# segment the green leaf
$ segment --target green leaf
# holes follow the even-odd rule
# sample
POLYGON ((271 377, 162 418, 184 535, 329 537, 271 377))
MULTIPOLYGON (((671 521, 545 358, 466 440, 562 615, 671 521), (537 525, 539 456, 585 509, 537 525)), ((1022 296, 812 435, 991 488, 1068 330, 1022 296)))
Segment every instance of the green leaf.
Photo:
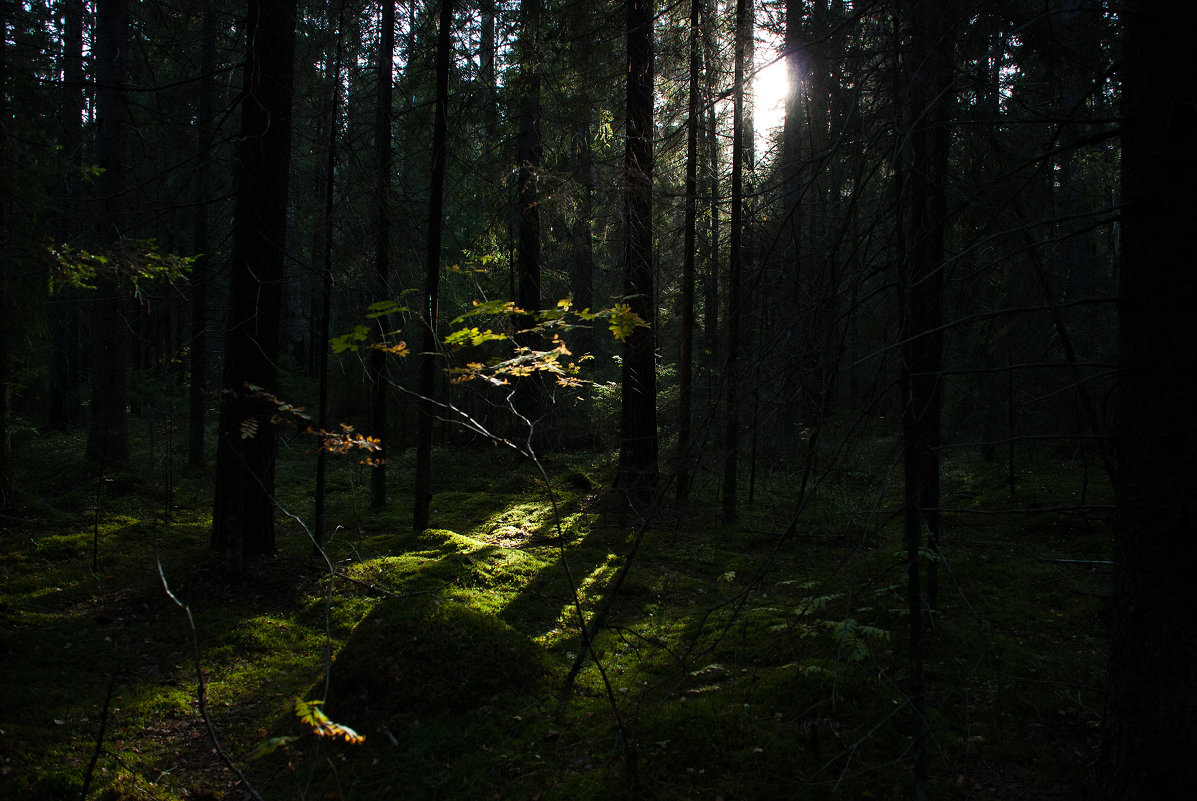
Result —
POLYGON ((611 310, 609 326, 616 339, 621 342, 625 341, 634 332, 636 327, 648 327, 648 324, 625 303, 615 303, 611 310))
POLYGON ((512 302, 504 300, 493 300, 491 301, 473 301, 473 308, 467 311, 452 321, 450 325, 458 325, 471 317, 490 314, 522 314, 527 313, 512 302))
POLYGON ((365 325, 358 325, 352 332, 332 339, 330 343, 334 353, 342 353, 346 351, 358 351, 361 342, 363 343, 368 340, 369 330, 365 325))
POLYGON ((457 347, 468 345, 477 346, 489 341, 506 339, 506 335, 495 333, 489 329, 481 330, 475 327, 457 330, 445 337, 445 344, 457 347))
POLYGON ((399 303, 393 300, 385 300, 369 304, 367 308, 367 319, 375 319, 399 312, 403 310, 399 303))
POLYGON ((296 736, 278 736, 273 737, 258 745, 249 755, 247 759, 251 761, 255 760, 270 754, 279 749, 288 745, 298 739, 296 736))

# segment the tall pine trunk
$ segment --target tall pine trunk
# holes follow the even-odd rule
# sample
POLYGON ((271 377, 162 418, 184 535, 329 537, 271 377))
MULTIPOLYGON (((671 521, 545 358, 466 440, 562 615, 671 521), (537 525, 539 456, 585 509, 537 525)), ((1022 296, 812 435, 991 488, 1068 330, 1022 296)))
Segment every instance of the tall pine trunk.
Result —
MULTIPOLYGON (((375 240, 374 301, 379 302, 388 299, 391 252, 391 221, 390 204, 392 161, 392 121, 393 69, 395 42, 395 0, 383 0, 380 24, 381 33, 378 53, 375 125, 375 213, 376 217, 375 240)), ((376 455, 371 469, 370 504, 375 509, 386 505, 387 404, 388 400, 387 354, 382 349, 374 349, 370 351, 369 371, 372 394, 369 426, 371 435, 380 441, 381 449, 376 455)), ((379 318, 380 333, 384 334, 391 327, 386 324, 390 315, 379 318)))
MULTIPOLYGON (((83 26, 84 6, 82 0, 68 0, 63 5, 63 75, 60 131, 63 167, 57 239, 64 243, 74 242, 81 234, 83 158, 83 137, 82 118, 85 105, 83 59, 83 26)), ((80 361, 78 293, 75 288, 64 287, 60 295, 52 303, 52 348, 50 378, 50 424, 58 430, 66 430, 77 422, 80 361)))
POLYGON ((214 129, 215 52, 218 29, 213 0, 204 0, 202 13, 200 94, 196 121, 198 160, 194 178, 195 214, 193 224, 193 249, 196 255, 191 278, 191 302, 189 409, 188 445, 189 462, 193 465, 203 463, 205 456, 204 436, 208 361, 208 344, 207 329, 209 324, 208 293, 210 256, 209 228, 210 179, 214 129))
POLYGON ((297 0, 250 0, 246 24, 247 47, 230 274, 230 301, 225 337, 225 363, 221 387, 212 547, 224 554, 226 574, 232 579, 241 576, 244 555, 270 554, 275 548, 274 493, 277 428, 274 421, 281 317, 291 139, 293 59, 297 0))
POLYGON ((453 0, 441 0, 436 59, 436 85, 429 210, 423 303, 424 338, 419 368, 419 409, 416 470, 414 488, 413 529, 419 533, 428 527, 432 494, 432 476, 431 465, 433 430, 437 408, 435 393, 439 344, 437 323, 443 227, 442 216, 446 157, 448 86, 452 52, 451 26, 453 15, 453 0))
MULTIPOLYGON (((341 67, 344 33, 344 1, 338 0, 335 34, 335 47, 328 69, 329 98, 326 122, 327 141, 323 174, 324 204, 321 251, 322 256, 321 289, 316 335, 312 345, 316 362, 318 389, 317 427, 321 431, 327 431, 329 426, 328 401, 328 374, 331 327, 331 303, 333 287, 333 252, 337 149, 339 120, 341 67)), ((314 520, 313 524, 314 550, 323 546, 325 526, 327 451, 323 446, 317 454, 314 493, 314 520)), ((329 25, 333 24, 330 2, 329 25)))
MULTIPOLYGON (((101 171, 96 180, 96 239, 101 250, 112 250, 118 245, 123 231, 125 136, 127 113, 123 88, 127 53, 128 0, 98 0, 94 59, 97 119, 95 157, 101 171)), ((97 277, 92 353, 91 414, 86 452, 87 459, 101 465, 124 462, 128 456, 128 435, 126 375, 126 317, 120 289, 115 275, 97 277)))
POLYGON ((629 505, 636 515, 646 515, 656 491, 659 475, 655 369, 655 301, 652 212, 653 153, 654 17, 652 0, 626 0, 627 83, 626 88, 625 207, 626 236, 624 290, 625 301, 646 325, 636 327, 626 338, 623 346, 620 452, 616 487, 625 493, 629 505))
POLYGON ((701 48, 700 25, 702 0, 691 0, 689 39, 689 65, 686 163, 685 170, 685 210, 681 310, 681 338, 679 360, 679 394, 676 497, 679 502, 688 501, 691 481, 691 435, 692 415, 694 314, 696 255, 698 131, 700 126, 699 113, 699 92, 701 72, 701 48))
POLYGON ((1197 361, 1193 345, 1197 340, 1197 319, 1191 307, 1197 292, 1192 226, 1197 214, 1197 163, 1192 138, 1197 126, 1197 76, 1190 59, 1192 32, 1197 24, 1197 5, 1179 0, 1138 0, 1127 4, 1123 71, 1122 208, 1120 311, 1121 376, 1115 441, 1118 459, 1116 490, 1114 603, 1102 746, 1097 764, 1095 797, 1106 801, 1181 798, 1197 784, 1197 636, 1192 619, 1193 582, 1197 556, 1193 522, 1197 517, 1197 416, 1197 361))
POLYGON ((782 138, 782 183, 781 256, 783 268, 780 305, 786 320, 782 334, 787 344, 783 351, 788 355, 782 366, 782 418, 785 455, 789 456, 796 451, 796 437, 802 421, 803 405, 803 390, 801 378, 805 348, 803 336, 802 280, 802 188, 803 182, 801 137, 803 132, 801 121, 804 66, 805 57, 801 28, 803 3, 799 0, 786 0, 785 17, 784 55, 788 82, 782 138))
POLYGON ((913 0, 907 6, 909 52, 902 66, 905 78, 902 119, 899 134, 907 138, 906 158, 899 171, 904 180, 905 250, 900 281, 902 362, 900 384, 903 397, 904 526, 907 561, 907 595, 911 645, 913 750, 918 798, 929 797, 928 759, 923 672, 924 609, 936 607, 939 518, 939 447, 942 403, 942 309, 948 151, 950 145, 948 123, 952 44, 947 20, 954 14, 954 2, 935 7, 913 0), (927 592, 922 594, 920 568, 924 560, 924 534, 933 557, 927 560, 927 592))
MULTIPOLYGON (((13 317, 8 261, 0 265, 0 324, 0 510, 7 507, 12 489, 12 473, 10 405, 11 382, 8 358, 11 336, 8 329, 8 321, 13 317)), ((10 140, 6 132, 9 122, 8 96, 4 85, 0 85, 0 139, 0 156, 6 165, 12 163, 9 154, 10 140)), ((0 198, 0 245, 6 253, 11 242, 10 229, 10 200, 6 191, 0 198)), ((5 5, 0 10, 0 75, 7 76, 8 68, 8 55, 7 44, 9 7, 5 5)))
MULTIPOLYGON (((529 313, 521 318, 520 327, 527 330, 536 324, 532 314, 541 307, 541 234, 538 185, 541 156, 540 124, 541 106, 541 84, 539 58, 540 0, 523 0, 520 9, 520 89, 519 130, 517 150, 517 194, 516 201, 518 217, 517 273, 517 305, 529 313)), ((540 377, 536 373, 516 380, 516 412, 532 424, 543 415, 540 377)), ((525 333, 517 335, 517 344, 527 347, 536 347, 534 336, 525 333)))
POLYGON ((725 370, 724 447, 724 469, 722 489, 722 515, 724 522, 734 522, 737 515, 739 440, 740 341, 743 317, 744 207, 744 171, 748 138, 752 136, 751 125, 746 124, 746 74, 749 68, 747 39, 754 33, 748 21, 752 16, 750 8, 752 0, 738 0, 736 7, 735 41, 733 134, 729 245, 730 255, 728 286, 727 343, 725 370))

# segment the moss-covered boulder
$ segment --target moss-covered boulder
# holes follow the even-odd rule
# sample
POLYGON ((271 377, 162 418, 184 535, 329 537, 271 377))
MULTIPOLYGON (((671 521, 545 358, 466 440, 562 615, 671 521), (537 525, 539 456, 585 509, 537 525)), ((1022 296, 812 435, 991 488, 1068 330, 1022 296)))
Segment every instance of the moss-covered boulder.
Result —
POLYGON ((549 665, 542 650, 525 635, 493 616, 463 604, 422 598, 396 598, 380 604, 361 622, 334 662, 329 700, 337 715, 348 712, 378 721, 438 714, 460 714, 491 704, 507 693, 526 693, 549 677, 549 665))

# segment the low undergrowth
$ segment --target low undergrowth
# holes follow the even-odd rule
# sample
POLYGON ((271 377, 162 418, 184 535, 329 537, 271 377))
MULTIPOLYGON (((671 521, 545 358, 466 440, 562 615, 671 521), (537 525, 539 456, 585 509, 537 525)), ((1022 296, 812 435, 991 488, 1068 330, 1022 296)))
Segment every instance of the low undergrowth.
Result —
MULTIPOLYGON (((246 791, 215 752, 213 738, 264 799, 378 799, 823 798, 904 798, 912 795, 904 566, 895 487, 859 468, 825 476, 809 494, 793 527, 798 480, 785 474, 763 477, 739 525, 718 525, 715 487, 696 486, 689 507, 661 507, 616 595, 609 592, 638 533, 618 526, 601 488, 612 478, 608 455, 549 458, 559 519, 533 465, 499 448, 438 452, 432 530, 413 535, 405 492, 410 458, 400 455, 389 468, 396 486, 388 508, 365 509, 362 468, 338 464, 333 474, 327 563, 313 558, 305 529, 280 515, 279 555, 250 561, 244 582, 228 585, 208 549, 207 472, 176 470, 170 509, 152 470, 96 476, 79 461, 80 442, 63 437, 24 477, 25 505, 0 517, 0 656, 0 798, 59 799, 88 795, 110 799, 240 798, 246 791), (319 700, 329 719, 365 738, 319 737, 295 713, 296 701, 319 700), (589 644, 579 628, 578 611, 603 623, 589 644), (187 616, 166 589, 193 613, 199 670, 187 616), (200 677, 210 732, 199 710, 200 677)), ((1093 755, 1104 663, 1111 536, 1103 512, 1008 510, 1108 503, 1108 490, 1083 482, 1074 461, 1042 461, 1019 477, 1020 496, 1010 499, 1007 478, 990 464, 965 460, 945 466, 940 602, 925 654, 934 792, 939 798, 1060 798, 1078 793, 1093 755)), ((283 448, 279 503, 301 518, 308 516, 310 457, 283 448)))

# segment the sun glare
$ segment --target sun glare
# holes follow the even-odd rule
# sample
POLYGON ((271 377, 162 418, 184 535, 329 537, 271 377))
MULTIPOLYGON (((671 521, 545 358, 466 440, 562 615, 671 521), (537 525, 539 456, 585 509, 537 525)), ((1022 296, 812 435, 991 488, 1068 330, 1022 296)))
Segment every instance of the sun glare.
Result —
POLYGON ((783 126, 785 113, 785 103, 789 82, 784 59, 771 54, 769 60, 759 67, 755 76, 753 109, 757 134, 767 136, 775 129, 783 126))

